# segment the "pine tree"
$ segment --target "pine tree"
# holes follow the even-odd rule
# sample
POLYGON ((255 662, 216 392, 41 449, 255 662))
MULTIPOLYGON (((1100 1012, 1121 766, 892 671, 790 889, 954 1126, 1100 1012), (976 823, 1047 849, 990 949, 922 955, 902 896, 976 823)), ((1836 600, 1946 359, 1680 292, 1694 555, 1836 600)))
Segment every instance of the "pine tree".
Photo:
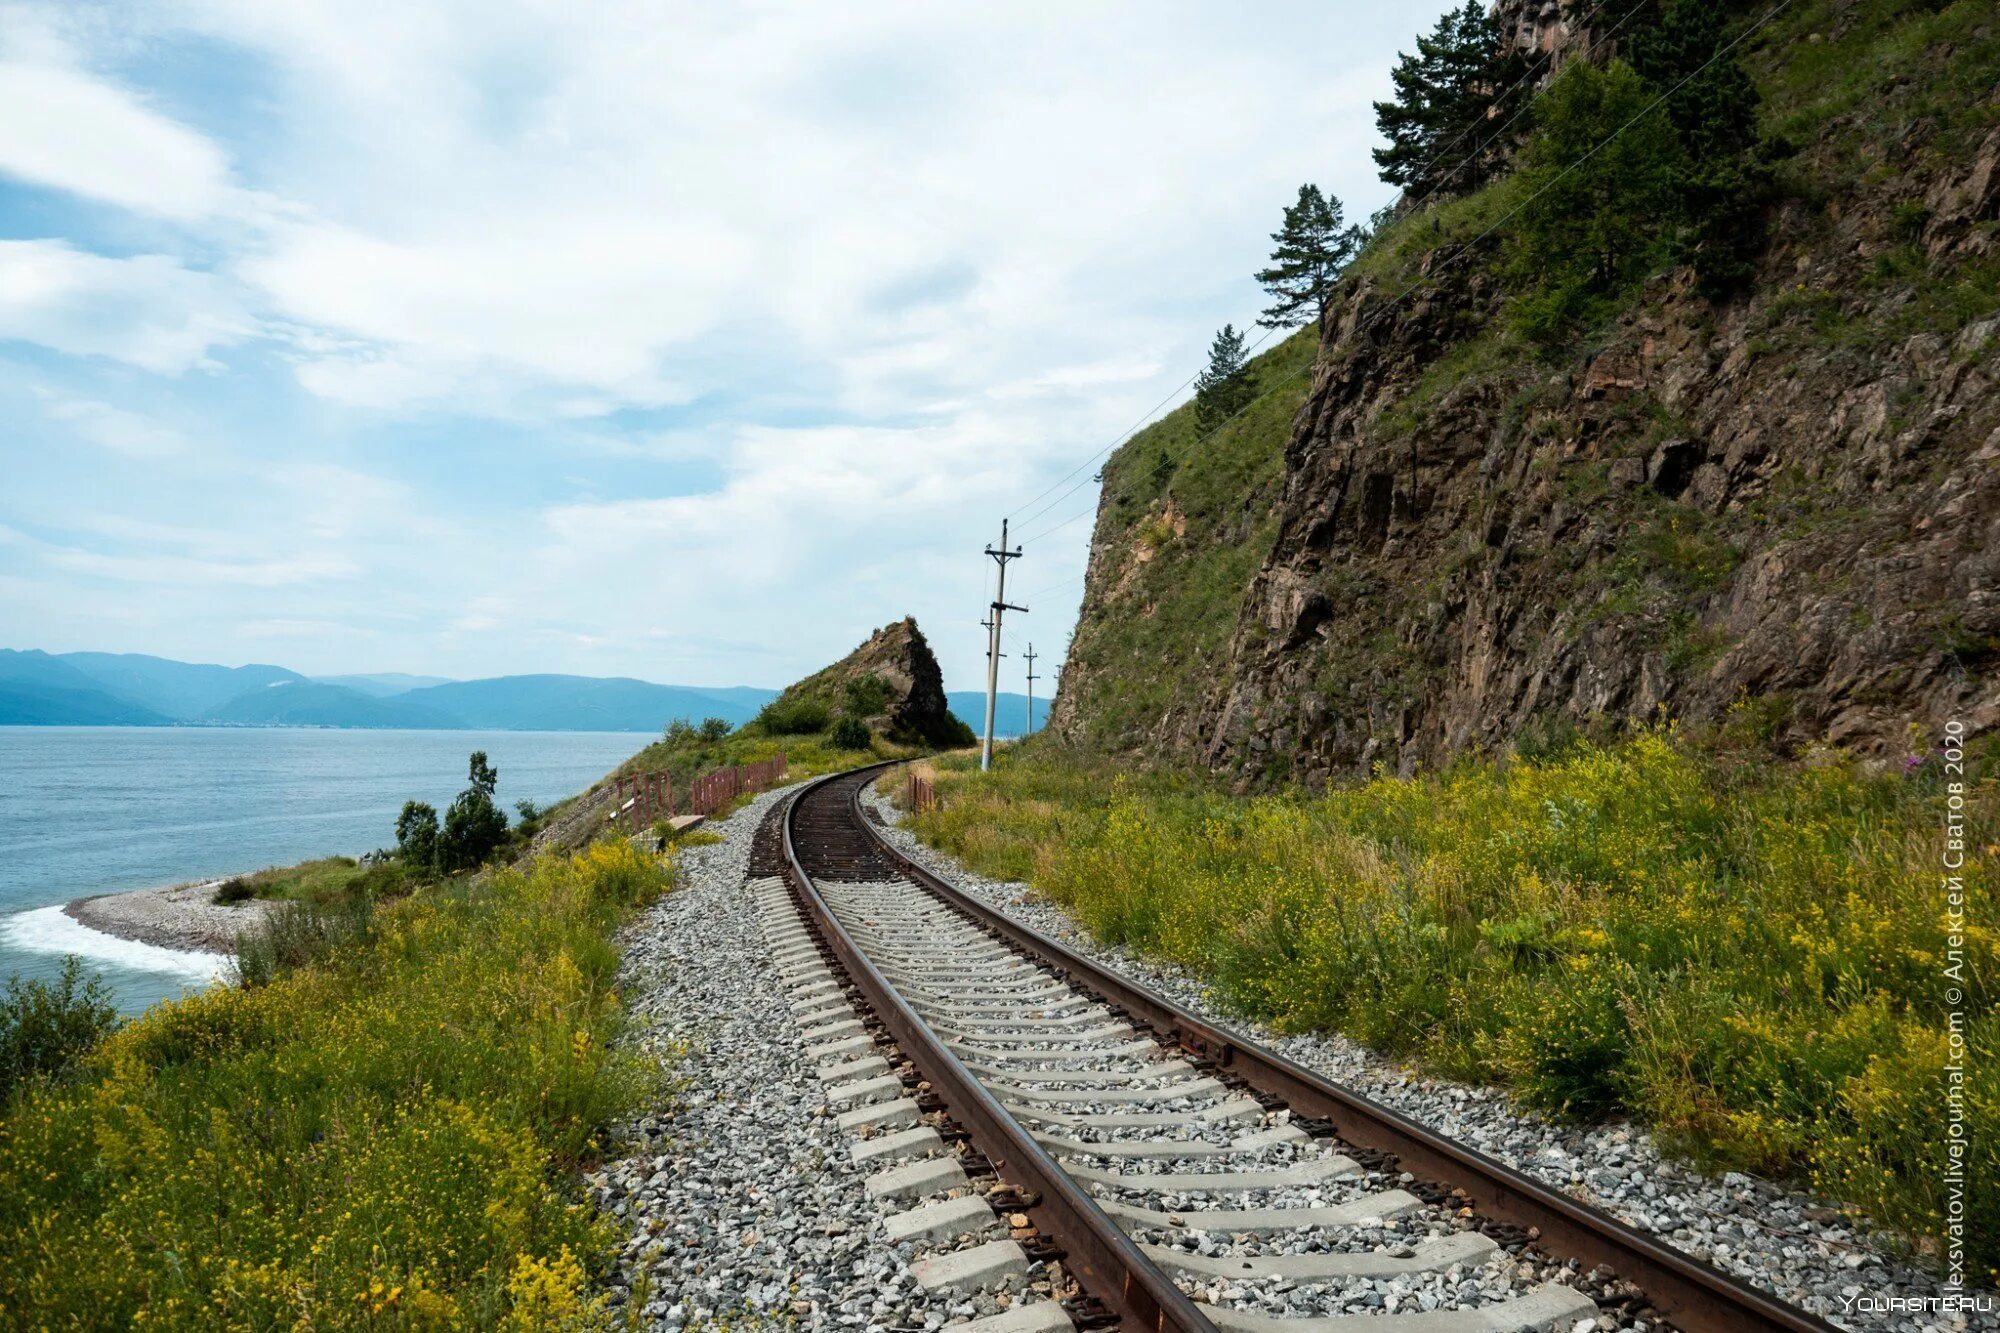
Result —
POLYGON ((1324 321, 1338 275, 1360 245, 1361 229, 1345 226, 1341 201, 1311 184, 1301 185, 1296 203, 1285 210, 1283 226, 1271 236, 1276 245, 1272 255, 1272 265, 1255 276, 1275 300, 1258 321, 1266 327, 1293 327, 1313 318, 1324 321))
POLYGON ((1763 209, 1772 185, 1768 168, 1755 156, 1757 91, 1734 55, 1722 55, 1724 14, 1704 0, 1676 0, 1635 33, 1630 46, 1633 68, 1666 99, 1666 110, 1680 138, 1685 160, 1677 180, 1682 226, 1679 248, 1710 295, 1720 297, 1747 280, 1765 235, 1763 209))
POLYGON ((1384 181, 1401 186, 1408 198, 1471 191, 1503 167, 1516 137, 1510 121, 1531 88, 1526 57, 1503 48, 1499 26, 1479 0, 1468 0, 1463 10, 1446 11, 1429 37, 1418 36, 1416 54, 1402 54, 1391 73, 1396 95, 1392 101, 1374 103, 1378 128, 1390 145, 1372 152, 1384 181))
POLYGON ((1246 368, 1245 338, 1227 323, 1211 344, 1208 366, 1196 380, 1195 393, 1197 426, 1204 434, 1215 429, 1241 411, 1254 398, 1254 389, 1246 368))

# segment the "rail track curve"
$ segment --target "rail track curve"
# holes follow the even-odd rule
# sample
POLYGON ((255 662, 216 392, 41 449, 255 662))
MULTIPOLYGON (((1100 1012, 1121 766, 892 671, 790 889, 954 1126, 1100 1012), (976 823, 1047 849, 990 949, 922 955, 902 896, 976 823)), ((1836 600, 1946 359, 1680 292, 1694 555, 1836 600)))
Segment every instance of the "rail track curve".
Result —
POLYGON ((801 922, 791 959, 810 958, 818 1017, 834 1019, 825 1053, 868 1054, 843 1066, 865 1076, 832 1090, 856 1103, 855 1123, 900 1124, 912 1160, 871 1180, 910 1199, 949 1185, 958 1198, 913 1209, 901 1224, 918 1237, 970 1229, 939 1273, 983 1274, 1055 1259, 1062 1281, 1045 1302, 1025 1303, 993 1321, 994 1333, 1109 1327, 1190 1333, 1325 1333, 1365 1326, 1386 1333, 1508 1333, 1527 1328, 1567 1330, 1603 1313, 1635 1313, 1691 1333, 1826 1333, 1832 1326, 1194 1014, 1011 919, 903 856, 865 816, 860 795, 887 763, 809 781, 783 801, 751 873, 788 896, 801 922), (1192 1299, 1182 1287, 1264 1282, 1323 1290, 1360 1279, 1436 1275, 1527 1244, 1555 1259, 1616 1275, 1614 1302, 1551 1280, 1468 1306, 1281 1316, 1192 1299), (1454 1219, 1455 1229, 1391 1251, 1369 1247, 1369 1224, 1427 1209, 1454 1219), (868 1111, 892 1096, 911 1109, 898 1121, 868 1111), (1300 1245, 1286 1238, 1351 1234, 1360 1241, 1300 1245), (1165 1209, 1131 1205, 1130 1196, 1167 1201, 1165 1209), (990 1173, 997 1182, 976 1194, 974 1180, 990 1173), (1277 1206, 1217 1207, 1264 1199, 1277 1206))

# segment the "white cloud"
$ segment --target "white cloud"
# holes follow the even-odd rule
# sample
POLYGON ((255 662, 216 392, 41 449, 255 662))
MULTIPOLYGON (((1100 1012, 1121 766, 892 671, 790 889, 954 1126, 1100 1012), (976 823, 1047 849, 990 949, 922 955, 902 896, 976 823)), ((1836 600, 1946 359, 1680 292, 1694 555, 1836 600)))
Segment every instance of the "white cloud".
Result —
POLYGON ((248 338, 256 326, 239 297, 223 278, 184 266, 177 259, 156 253, 116 259, 77 249, 60 240, 0 240, 0 338, 29 341, 72 355, 103 356, 169 375, 207 364, 210 350, 248 338))
MULTIPOLYGON (((171 374, 215 363, 217 349, 256 342, 219 374, 166 387, 200 400, 201 437, 156 472, 184 479, 174 498, 130 496, 124 531, 74 543, 120 562, 160 551, 187 582, 68 600, 100 623, 179 624, 178 634, 325 622, 379 634, 408 670, 613 670, 650 677, 782 681, 905 610, 925 620, 956 682, 978 671, 980 549, 1002 514, 1108 443, 1196 368, 1216 327, 1254 317, 1266 236, 1304 178, 1332 188, 1358 217, 1383 195, 1365 151, 1390 56, 1431 14, 1289 2, 1249 11, 1110 3, 1072 8, 593 0, 419 0, 388 6, 330 0, 150 0, 89 19, 91 7, 45 6, 59 41, 0 46, 73 108, 76 127, 0 126, 0 169, 131 210, 154 256, 89 255, 82 239, 0 242, 0 335, 171 374), (171 102, 146 86, 160 50, 184 60, 171 102), (160 518, 216 534, 200 546, 142 535, 160 518), (256 100, 197 108, 202 60, 222 61, 215 96, 256 100), (238 568, 322 573, 242 591, 238 568), (170 104, 219 131, 213 143, 162 114, 170 104)), ((1035 589, 1078 570, 1087 520, 1029 559, 1021 586, 1035 589)), ((77 398, 129 413, 117 365, 92 365, 65 382, 77 398)), ((69 425, 142 446, 135 422, 83 411, 69 425)), ((36 516, 61 489, 45 479, 0 512, 36 516)), ((1034 636, 1061 640, 1062 612, 1038 607, 1034 636)), ((338 642, 307 668, 341 669, 338 642)))
POLYGON ((214 144, 155 111, 130 92, 62 64, 0 58, 0 173, 129 209, 183 221, 199 219, 217 212, 231 196, 227 158, 214 144))
POLYGON ((79 436, 115 453, 136 458, 158 458, 178 453, 186 447, 186 440, 177 430, 141 414, 94 400, 43 391, 40 395, 45 416, 68 424, 79 436))

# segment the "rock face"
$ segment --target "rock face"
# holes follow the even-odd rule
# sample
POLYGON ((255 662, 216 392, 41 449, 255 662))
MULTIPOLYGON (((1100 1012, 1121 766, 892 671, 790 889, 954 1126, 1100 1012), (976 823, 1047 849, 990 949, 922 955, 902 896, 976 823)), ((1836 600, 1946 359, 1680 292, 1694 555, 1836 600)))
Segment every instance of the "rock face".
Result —
MULTIPOLYGON (((1771 221, 1771 241, 1747 295, 1720 305, 1699 296, 1685 271, 1661 275, 1579 356, 1550 363, 1511 350, 1490 254, 1432 252, 1416 295, 1355 279, 1329 316, 1317 362, 1285 446, 1276 496, 1252 496, 1238 531, 1276 530, 1243 590, 1225 652, 1198 667, 1120 659, 1116 628, 1177 609, 1157 587, 1136 606, 1120 590, 1140 569, 1140 533, 1159 534, 1171 493, 1135 521, 1101 508, 1083 612, 1050 726, 1071 738, 1205 764, 1249 783, 1411 770, 1548 731, 1670 719, 1743 730, 1783 751, 1825 743, 1887 760, 1923 748, 1953 722, 1975 735, 2000 725, 2000 206, 2000 126, 1947 142, 1933 118, 1832 119, 1787 168, 1806 182, 1771 221), (1144 725, 1092 730, 1146 671, 1187 677, 1144 725)), ((1501 6, 1530 27, 1561 18, 1554 4, 1501 6)))
POLYGON ((824 705, 833 717, 858 717, 879 733, 900 743, 946 747, 972 744, 972 733, 949 711, 940 668, 914 618, 906 618, 879 629, 845 658, 785 689, 779 701, 813 700, 824 705))

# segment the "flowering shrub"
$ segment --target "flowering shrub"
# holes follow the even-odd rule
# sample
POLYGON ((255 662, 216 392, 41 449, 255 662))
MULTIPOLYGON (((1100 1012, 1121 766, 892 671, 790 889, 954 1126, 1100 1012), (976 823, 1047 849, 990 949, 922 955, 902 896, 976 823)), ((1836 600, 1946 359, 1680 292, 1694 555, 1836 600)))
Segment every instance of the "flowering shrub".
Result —
MULTIPOLYGON (((1613 746, 1577 745, 1539 761, 1470 762, 1412 781, 1385 778, 1323 794, 1236 799, 1164 780, 1118 777, 1031 753, 1007 757, 986 777, 940 762, 939 807, 914 819, 919 833, 986 872, 1029 878, 1101 937, 1179 963, 1212 980, 1224 1000, 1285 1030, 1334 1029, 1456 1077, 1506 1084, 1533 1106, 1578 1117, 1633 1115, 1706 1164, 1795 1175, 1918 1236, 1937 1235, 1944 1215, 1946 956, 1940 797, 1934 772, 1872 774, 1839 759, 1798 766, 1728 764, 1667 732, 1646 732, 1613 746)), ((1970 1181, 2000 1180, 2000 947, 1992 880, 1995 791, 1991 778, 1973 784, 1971 828, 1986 830, 1964 873, 1972 913, 1962 938, 1970 1181)), ((2000 1261, 2000 1194, 1974 1187, 1969 1232, 1987 1281, 2000 1261)))
POLYGON ((377 908, 365 939, 276 972, 254 989, 215 989, 155 1008, 105 1039, 68 1080, 30 1085, 0 1119, 0 1321, 22 1326, 311 1327, 605 1327, 609 1316, 588 1294, 589 1271, 608 1256, 610 1237, 593 1211, 570 1196, 564 1177, 601 1151, 603 1128, 655 1085, 659 1071, 611 1045, 620 1022, 611 931, 627 912, 668 886, 671 873, 621 841, 472 882, 456 881, 377 908))

